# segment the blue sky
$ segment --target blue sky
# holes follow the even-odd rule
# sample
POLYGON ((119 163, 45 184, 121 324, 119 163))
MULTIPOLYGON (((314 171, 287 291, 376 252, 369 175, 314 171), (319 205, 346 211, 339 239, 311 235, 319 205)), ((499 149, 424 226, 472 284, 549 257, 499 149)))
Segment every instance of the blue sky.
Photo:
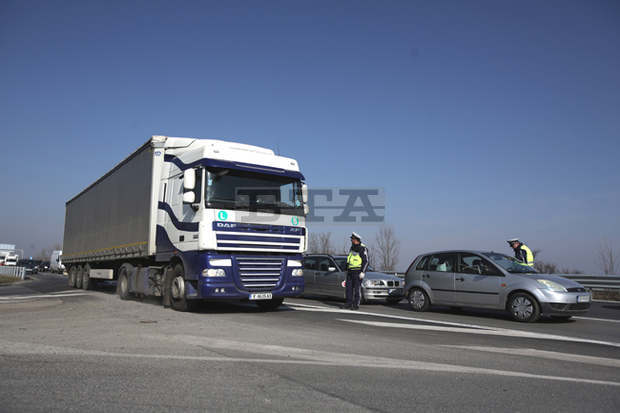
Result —
MULTIPOLYGON (((504 239, 517 235, 542 252, 541 259, 588 271, 597 271, 596 250, 603 239, 620 246, 620 75, 620 5, 614 1, 482 2, 312 1, 240 2, 77 1, 73 2, 2 1, 0 7, 0 126, 3 158, 0 168, 6 191, 0 209, 0 242, 12 242, 33 253, 62 239, 65 202, 154 134, 228 139, 278 149, 280 153, 298 159, 311 187, 383 187, 386 193, 387 223, 394 226, 403 246, 399 267, 404 269, 416 254, 433 249, 468 247, 508 251, 504 239)), ((378 227, 314 226, 317 231, 333 231, 338 246, 353 228, 371 239, 378 227)))

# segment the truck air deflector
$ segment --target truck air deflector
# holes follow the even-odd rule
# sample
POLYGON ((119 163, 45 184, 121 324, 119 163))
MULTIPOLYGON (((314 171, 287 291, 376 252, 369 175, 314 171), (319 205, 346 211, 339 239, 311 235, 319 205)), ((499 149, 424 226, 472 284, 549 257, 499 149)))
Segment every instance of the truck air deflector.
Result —
POLYGON ((306 178, 300 172, 247 163, 226 161, 214 159, 205 158, 186 164, 177 157, 173 155, 164 155, 164 161, 172 163, 182 171, 199 166, 219 168, 235 169, 250 172, 269 174, 279 176, 283 176, 303 180, 306 178))

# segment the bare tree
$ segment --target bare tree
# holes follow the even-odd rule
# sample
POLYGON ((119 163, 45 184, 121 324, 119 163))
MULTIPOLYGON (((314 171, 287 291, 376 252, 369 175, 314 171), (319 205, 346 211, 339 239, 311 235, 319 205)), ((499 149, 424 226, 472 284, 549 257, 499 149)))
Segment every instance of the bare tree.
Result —
POLYGON ((307 252, 312 254, 315 253, 319 253, 319 250, 318 237, 317 233, 311 232, 308 237, 308 241, 307 252))
POLYGON ((320 252, 326 254, 332 254, 334 251, 331 240, 331 232, 324 232, 322 233, 318 233, 318 241, 320 252))
POLYGON ((398 260, 398 256, 400 249, 400 242, 396 237, 393 228, 384 226, 379 231, 376 236, 375 246, 377 257, 375 265, 384 271, 394 271, 398 260))
POLYGON ((334 251, 331 241, 331 232, 314 232, 309 234, 308 241, 308 245, 307 252, 316 254, 321 253, 332 254, 334 251))
POLYGON ((539 261, 535 261, 534 268, 539 272, 545 274, 554 274, 559 272, 558 267, 557 265, 553 263, 545 262, 538 260, 539 261))
POLYGON ((607 241, 603 241, 605 242, 601 242, 598 253, 599 263, 604 274, 616 274, 616 268, 617 256, 611 247, 610 243, 607 241))

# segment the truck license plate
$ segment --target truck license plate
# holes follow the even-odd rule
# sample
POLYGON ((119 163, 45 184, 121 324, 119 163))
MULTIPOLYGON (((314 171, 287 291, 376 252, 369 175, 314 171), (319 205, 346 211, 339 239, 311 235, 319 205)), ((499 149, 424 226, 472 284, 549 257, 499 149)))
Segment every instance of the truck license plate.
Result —
POLYGON ((589 302, 590 300, 590 296, 586 296, 588 295, 584 296, 578 296, 577 298, 577 302, 581 303, 582 302, 589 302))
POLYGON ((270 292, 268 293, 251 293, 249 299, 252 300, 267 300, 272 299, 272 293, 270 292))

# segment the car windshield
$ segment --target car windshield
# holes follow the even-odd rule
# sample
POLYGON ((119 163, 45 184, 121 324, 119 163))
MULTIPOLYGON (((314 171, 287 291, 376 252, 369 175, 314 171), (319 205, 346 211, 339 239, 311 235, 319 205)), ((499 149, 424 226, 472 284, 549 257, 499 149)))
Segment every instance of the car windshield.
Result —
POLYGON ((222 168, 209 168, 207 172, 205 202, 206 208, 215 208, 267 212, 292 215, 304 215, 301 188, 301 181, 294 178, 222 168))
POLYGON ((519 261, 513 257, 504 254, 498 253, 485 253, 484 255, 491 259, 496 264, 502 267, 502 268, 510 273, 538 273, 534 268, 519 261))

